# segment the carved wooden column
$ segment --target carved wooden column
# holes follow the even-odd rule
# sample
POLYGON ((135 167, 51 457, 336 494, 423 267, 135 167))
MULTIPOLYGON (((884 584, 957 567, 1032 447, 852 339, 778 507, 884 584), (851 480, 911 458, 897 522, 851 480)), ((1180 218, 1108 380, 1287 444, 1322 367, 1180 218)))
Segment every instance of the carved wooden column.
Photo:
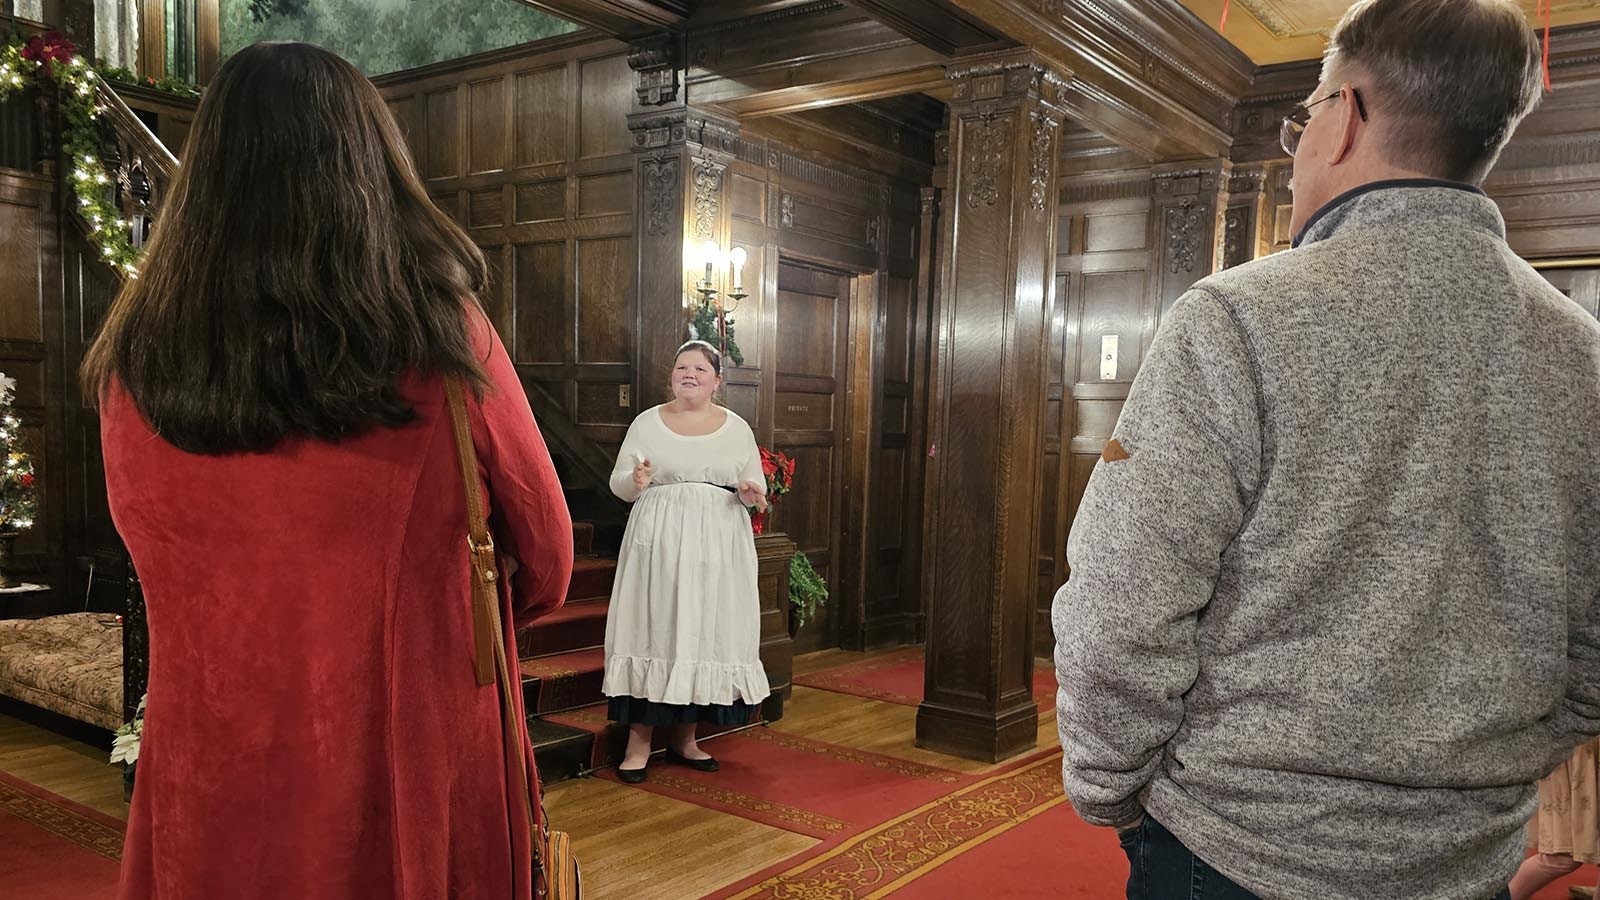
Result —
POLYGON ((636 226, 640 322, 637 367, 638 409, 666 400, 673 352, 686 338, 687 302, 694 278, 685 269, 685 251, 709 239, 726 245, 725 172, 739 132, 737 124, 690 109, 683 88, 683 48, 680 36, 658 35, 634 43, 628 60, 636 75, 636 96, 629 123, 635 157, 636 191, 636 226))
POLYGON ((1065 73, 1026 49, 959 59, 949 68, 955 91, 950 105, 949 176, 941 217, 942 286, 929 435, 929 606, 925 699, 917 716, 917 745, 976 759, 999 760, 1035 746, 1038 716, 1032 697, 1034 585, 1041 500, 1033 477, 1039 468, 1044 402, 1047 294, 1054 282, 1057 150, 1065 73))
POLYGON ((1228 195, 1224 214, 1223 253, 1223 269, 1253 260, 1269 252, 1270 236, 1264 235, 1265 228, 1270 227, 1270 218, 1267 214, 1266 167, 1260 163, 1235 168, 1228 182, 1228 195))
POLYGON ((1205 160, 1155 166, 1152 196, 1152 215, 1157 227, 1155 286, 1158 309, 1163 316, 1173 303, 1195 282, 1222 267, 1224 217, 1228 204, 1228 186, 1232 164, 1225 160, 1205 160))

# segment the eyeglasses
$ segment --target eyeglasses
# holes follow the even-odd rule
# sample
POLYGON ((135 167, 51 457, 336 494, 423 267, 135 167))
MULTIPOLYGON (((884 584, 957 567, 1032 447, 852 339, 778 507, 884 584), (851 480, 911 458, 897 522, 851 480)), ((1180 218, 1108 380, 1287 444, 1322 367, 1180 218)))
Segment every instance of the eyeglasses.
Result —
MULTIPOLYGON (((1280 130, 1280 143, 1285 152, 1291 157, 1295 155, 1301 138, 1309 122, 1311 107, 1341 97, 1343 88, 1318 100, 1301 104, 1292 112, 1283 118, 1280 130)), ((1356 106, 1361 121, 1367 121, 1367 114, 1359 91, 1352 87, 1350 92, 1356 106)))

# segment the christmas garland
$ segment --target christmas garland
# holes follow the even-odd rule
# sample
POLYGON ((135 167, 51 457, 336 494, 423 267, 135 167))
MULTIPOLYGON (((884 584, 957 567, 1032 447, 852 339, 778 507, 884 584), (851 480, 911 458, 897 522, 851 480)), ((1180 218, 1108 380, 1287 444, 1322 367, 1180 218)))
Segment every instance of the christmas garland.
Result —
POLYGON ((24 41, 14 40, 0 48, 0 102, 23 90, 30 81, 49 79, 58 86, 63 120, 63 149, 70 166, 68 182, 78 203, 78 212, 88 226, 90 242, 100 250, 102 261, 134 278, 140 254, 130 241, 130 223, 122 219, 114 197, 114 183, 100 159, 101 133, 98 121, 106 110, 98 101, 95 81, 100 77, 72 43, 53 31, 24 41))
POLYGON ((730 359, 735 366, 743 366, 744 359, 734 336, 734 319, 729 315, 722 313, 722 327, 719 334, 718 320, 718 310, 714 304, 708 301, 695 301, 692 309, 688 332, 691 340, 702 340, 719 347, 720 351, 730 359))

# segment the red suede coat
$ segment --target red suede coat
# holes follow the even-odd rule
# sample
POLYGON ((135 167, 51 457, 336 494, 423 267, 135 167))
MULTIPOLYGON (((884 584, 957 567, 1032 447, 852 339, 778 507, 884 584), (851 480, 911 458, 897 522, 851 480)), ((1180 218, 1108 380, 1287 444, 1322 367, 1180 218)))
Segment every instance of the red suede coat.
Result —
MULTIPOLYGON (((509 798, 496 687, 475 685, 465 503, 441 380, 409 378, 402 385, 420 415, 416 423, 332 444, 292 438, 267 454, 187 455, 155 436, 125 392, 113 388, 102 407, 102 438, 111 510, 143 583, 148 609, 151 666, 147 722, 123 860, 120 898, 195 900, 314 898, 318 900, 500 900, 529 897, 529 832, 509 798)), ((485 324, 475 336, 493 383, 481 403, 468 399, 474 439, 499 551, 519 564, 503 586, 502 607, 521 624, 560 606, 569 583, 573 550, 570 518, 552 463, 505 349, 485 324)), ((505 615, 507 646, 515 660, 510 615, 505 615)))

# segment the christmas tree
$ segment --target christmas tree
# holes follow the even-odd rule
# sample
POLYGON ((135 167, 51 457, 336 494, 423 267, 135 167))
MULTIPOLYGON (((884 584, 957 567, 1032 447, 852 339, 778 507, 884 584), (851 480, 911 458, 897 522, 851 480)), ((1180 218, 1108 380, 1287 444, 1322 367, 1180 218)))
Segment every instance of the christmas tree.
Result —
POLYGON ((23 530, 32 527, 37 516, 38 504, 36 480, 31 456, 22 447, 20 424, 13 410, 16 381, 0 372, 0 453, 4 454, 5 463, 4 472, 0 476, 0 532, 23 530))

